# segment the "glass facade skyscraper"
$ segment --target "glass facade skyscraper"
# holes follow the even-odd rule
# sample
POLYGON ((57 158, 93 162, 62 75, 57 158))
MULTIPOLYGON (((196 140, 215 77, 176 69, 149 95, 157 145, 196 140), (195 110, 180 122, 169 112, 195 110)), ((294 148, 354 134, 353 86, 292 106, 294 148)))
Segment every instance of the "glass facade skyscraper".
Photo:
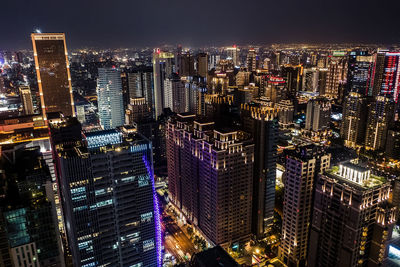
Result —
POLYGON ((72 92, 71 78, 69 68, 68 56, 65 39, 65 35, 62 33, 32 33, 31 37, 32 39, 37 78, 41 103, 42 113, 45 120, 47 117, 46 113, 53 112, 61 112, 66 116, 75 116, 74 104, 72 92))
MULTIPOLYGON (((63 201, 63 209, 69 244, 72 255, 74 266, 133 266, 137 267, 154 266, 161 266, 161 237, 158 204, 154 187, 151 143, 141 135, 120 130, 113 129, 82 134, 82 139, 78 140, 79 133, 71 133, 70 137, 76 136, 75 142, 63 142, 62 139, 70 141, 74 138, 54 138, 53 144, 57 155, 58 180, 63 201)), ((56 136, 59 131, 69 132, 60 128, 69 127, 67 121, 62 125, 54 126, 51 133, 56 136)))
POLYGON ((98 68, 98 75, 99 73, 97 84, 98 106, 99 113, 100 123, 103 129, 111 129, 120 126, 124 125, 124 111, 122 89, 121 74, 119 70, 115 68, 98 68))

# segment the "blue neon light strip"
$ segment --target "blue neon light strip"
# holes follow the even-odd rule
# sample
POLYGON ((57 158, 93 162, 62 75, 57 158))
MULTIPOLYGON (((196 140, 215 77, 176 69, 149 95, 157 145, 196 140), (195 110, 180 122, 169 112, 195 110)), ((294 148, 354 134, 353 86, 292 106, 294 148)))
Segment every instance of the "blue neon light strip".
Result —
POLYGON ((150 178, 152 186, 153 199, 154 211, 154 216, 156 235, 156 245, 157 263, 157 267, 161 267, 162 265, 162 255, 161 251, 162 241, 162 236, 160 222, 159 205, 157 196, 155 188, 155 185, 153 171, 150 164, 147 159, 145 153, 143 156, 143 160, 144 162, 150 178))

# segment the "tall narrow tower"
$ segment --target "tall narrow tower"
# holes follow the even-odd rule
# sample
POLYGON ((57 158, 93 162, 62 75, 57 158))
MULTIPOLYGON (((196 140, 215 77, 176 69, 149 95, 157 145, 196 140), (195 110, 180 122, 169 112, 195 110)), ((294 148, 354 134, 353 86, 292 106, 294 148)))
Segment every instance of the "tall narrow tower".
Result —
POLYGON ((46 113, 53 112, 61 112, 66 116, 75 116, 74 104, 72 90, 71 80, 66 42, 64 33, 31 33, 36 70, 40 97, 43 117, 46 121, 47 117, 46 113))

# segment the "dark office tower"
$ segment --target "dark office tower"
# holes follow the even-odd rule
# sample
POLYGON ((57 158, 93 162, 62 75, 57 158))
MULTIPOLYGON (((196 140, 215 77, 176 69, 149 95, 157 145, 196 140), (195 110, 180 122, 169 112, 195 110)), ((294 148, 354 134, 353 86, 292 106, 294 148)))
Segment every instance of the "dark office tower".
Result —
POLYGON ((153 68, 149 67, 144 67, 133 70, 132 72, 127 73, 128 85, 128 94, 129 98, 139 98, 144 97, 149 106, 154 110, 154 102, 153 89, 154 85, 153 76, 153 68))
POLYGON ((365 148, 369 150, 376 150, 385 149, 385 144, 389 126, 391 126, 394 119, 394 102, 390 98, 383 96, 376 96, 375 101, 370 104, 369 109, 367 124, 365 140, 365 148))
POLYGON ((328 66, 328 70, 327 74, 325 87, 324 94, 319 94, 327 97, 331 99, 336 99, 341 100, 340 96, 344 93, 340 90, 343 90, 346 83, 347 77, 347 58, 342 56, 333 56, 328 66))
POLYGON ((303 67, 300 65, 286 65, 281 68, 282 73, 282 77, 285 79, 287 87, 288 95, 291 98, 295 98, 298 92, 302 90, 301 85, 302 87, 303 67))
POLYGON ((81 140, 73 142, 64 142, 63 139, 75 139, 81 133, 71 130, 71 137, 60 138, 59 132, 69 133, 68 127, 79 129, 74 123, 67 121, 52 127, 51 132, 57 137, 53 141, 57 171, 57 177, 60 191, 68 239, 74 266, 161 266, 161 239, 159 209, 154 185, 151 143, 140 135, 114 129, 87 133, 82 133, 81 140))
POLYGON ((158 49, 153 52, 153 64, 154 86, 154 112, 156 120, 162 113, 164 108, 164 80, 168 77, 173 73, 173 64, 174 54, 167 52, 163 52, 158 49))
POLYGON ((389 128, 386 141, 386 145, 385 156, 394 159, 400 159, 400 122, 398 121, 397 121, 390 127, 389 128))
POLYGON ((167 123, 166 137, 167 141, 168 176, 170 199, 173 204, 180 209, 191 222, 199 227, 204 234, 212 243, 226 246, 238 241, 248 241, 251 234, 252 187, 254 156, 254 146, 248 133, 238 130, 220 130, 212 121, 197 119, 193 115, 179 114, 167 123))
POLYGON ((270 228, 273 222, 274 216, 276 169, 277 147, 278 126, 276 122, 277 113, 277 109, 252 103, 242 105, 241 115, 244 128, 245 131, 251 133, 253 137, 254 147, 254 160, 253 183, 253 189, 252 228, 252 232, 257 238, 262 239, 270 228))
POLYGON ((110 129, 124 125, 124 111, 122 90, 121 77, 121 73, 119 69, 113 68, 99 68, 98 71, 97 89, 98 103, 98 110, 99 114, 100 124, 103 129, 110 129))
POLYGON ((0 266, 43 266, 48 267, 65 266, 62 255, 57 224, 57 215, 54 204, 51 201, 54 197, 52 189, 51 176, 39 147, 28 148, 24 148, 20 146, 2 147, 2 156, 0 165, 2 181, 2 197, 0 201, 1 208, 0 215, 0 234, 3 243, 0 252, 0 266), (13 156, 3 156, 8 154, 13 156))
POLYGON ((333 167, 318 177, 315 192, 313 214, 308 257, 308 266, 381 266, 386 254, 387 242, 391 237, 392 228, 395 222, 395 209, 387 206, 391 188, 390 182, 386 181, 384 177, 379 177, 371 173, 369 169, 362 167, 353 161, 344 163, 333 167))
POLYGON ((181 54, 180 58, 177 59, 180 60, 179 66, 181 67, 178 70, 179 75, 182 76, 186 77, 187 76, 194 76, 195 74, 195 67, 194 69, 195 63, 195 59, 193 55, 188 51, 188 52, 181 54))
POLYGON ((374 57, 367 52, 369 51, 351 51, 349 55, 348 64, 347 87, 347 93, 354 92, 366 96, 372 96, 372 92, 368 92, 369 84, 371 77, 373 69, 373 63, 374 57))
POLYGON ((151 109, 147 103, 145 98, 131 98, 126 110, 125 111, 125 124, 131 125, 135 122, 151 121, 152 117, 151 109))
POLYGON ((329 128, 330 121, 331 109, 331 105, 330 101, 324 98, 316 98, 310 100, 307 104, 306 118, 305 129, 315 131, 315 132, 329 128))
POLYGON ((47 113, 54 112, 62 112, 66 116, 75 116, 75 112, 72 89, 67 50, 65 36, 63 33, 32 33, 31 36, 33 45, 35 64, 42 110, 42 114, 45 120, 47 119, 47 113))
POLYGON ((364 141, 368 110, 367 105, 367 100, 364 96, 359 93, 354 92, 350 92, 348 96, 345 98, 343 106, 343 116, 340 134, 344 141, 344 146, 352 148, 356 148, 362 145, 364 141))
POLYGON ((178 113, 183 113, 189 111, 189 95, 188 90, 185 86, 185 83, 181 79, 179 75, 174 73, 164 81, 164 108, 170 108, 173 112, 178 113))
POLYGON ((204 78, 207 78, 208 70, 208 54, 206 53, 200 53, 198 54, 197 55, 197 75, 198 75, 204 78))
POLYGON ((324 95, 325 93, 326 82, 327 80, 328 69, 324 68, 319 68, 318 71, 318 89, 319 95, 324 95))
POLYGON ((370 87, 371 87, 373 96, 380 95, 386 96, 391 99, 397 104, 400 94, 400 61, 400 53, 388 52, 378 52, 375 56, 374 68, 373 69, 370 87))
POLYGON ((256 56, 257 56, 256 52, 254 48, 250 49, 249 50, 247 56, 246 62, 247 70, 250 72, 255 72, 257 68, 256 65, 256 56))
POLYGON ((34 113, 34 109, 32 99, 32 94, 30 89, 29 86, 20 86, 19 91, 20 96, 22 105, 23 105, 24 114, 27 115, 33 114, 34 113))
POLYGON ((294 151, 290 151, 286 159, 285 189, 284 194, 282 233, 282 237, 278 252, 279 258, 288 266, 306 266, 308 244, 309 242, 309 227, 311 219, 314 186, 317 175, 330 167, 330 159, 331 155, 326 152, 323 147, 314 145, 306 145, 297 147, 294 151))
POLYGON ((285 128, 293 124, 294 112, 294 106, 292 101, 290 100, 281 100, 277 105, 278 111, 279 125, 283 126, 285 128))

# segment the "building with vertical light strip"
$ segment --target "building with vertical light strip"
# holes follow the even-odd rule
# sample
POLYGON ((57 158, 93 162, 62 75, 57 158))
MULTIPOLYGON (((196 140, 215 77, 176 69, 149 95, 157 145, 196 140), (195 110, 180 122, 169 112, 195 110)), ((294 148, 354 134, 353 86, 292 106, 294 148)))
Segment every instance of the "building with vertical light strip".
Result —
POLYGON ((68 119, 59 124, 52 125, 51 132, 56 164, 58 182, 60 191, 68 241, 74 266, 86 267, 95 266, 126 266, 145 267, 150 266, 161 267, 161 233, 158 203, 154 185, 151 142, 139 134, 130 131, 124 128, 82 133, 78 122, 68 119))
POLYGON ((385 52, 381 51, 383 52, 378 52, 375 56, 375 60, 372 74, 370 87, 373 93, 373 96, 382 95, 391 99, 396 103, 398 102, 400 94, 400 53, 390 52, 385 52))
POLYGON ((75 112, 72 89, 67 49, 64 33, 32 33, 31 35, 34 53, 35 65, 40 97, 42 113, 45 120, 47 120, 47 113, 54 112, 62 112, 66 116, 75 116, 75 112))

